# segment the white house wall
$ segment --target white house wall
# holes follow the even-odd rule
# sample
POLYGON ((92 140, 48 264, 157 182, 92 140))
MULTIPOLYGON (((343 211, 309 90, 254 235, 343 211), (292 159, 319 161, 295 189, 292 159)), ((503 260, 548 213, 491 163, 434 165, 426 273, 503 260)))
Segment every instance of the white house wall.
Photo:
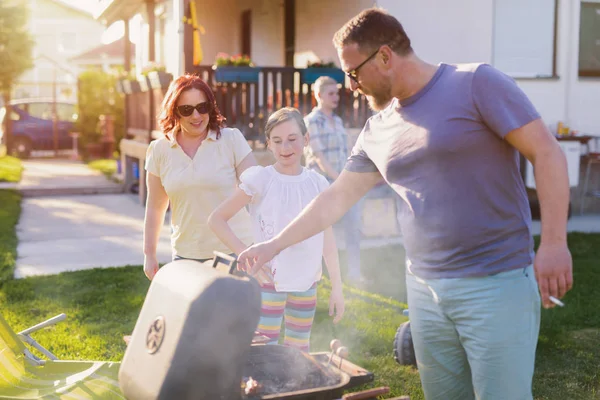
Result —
POLYGON ((296 2, 296 44, 295 67, 305 67, 307 63, 320 60, 324 62, 332 61, 339 66, 337 53, 332 43, 333 34, 350 19, 364 9, 373 6, 373 0, 345 0, 342 8, 339 1, 304 0, 296 2))
POLYGON ((493 27, 492 0, 460 0, 450 1, 428 0, 411 1, 403 0, 378 0, 377 5, 387 10, 401 22, 412 42, 413 48, 418 56, 427 61, 433 63, 445 62, 450 63, 491 62, 492 56, 492 31, 493 27))
MULTIPOLYGON (((378 0, 376 4, 386 9, 400 20, 412 41, 416 53, 422 58, 432 63, 445 62, 451 63, 482 62, 492 63, 493 41, 493 0, 457 0, 450 2, 435 0, 410 1, 406 0, 378 0)), ((576 0, 559 0, 557 36, 557 79, 516 79, 518 84, 530 98, 541 114, 545 122, 553 129, 559 120, 565 122, 573 129, 594 134, 600 135, 600 114, 597 110, 600 103, 600 79, 581 78, 577 76, 580 1, 576 0)))

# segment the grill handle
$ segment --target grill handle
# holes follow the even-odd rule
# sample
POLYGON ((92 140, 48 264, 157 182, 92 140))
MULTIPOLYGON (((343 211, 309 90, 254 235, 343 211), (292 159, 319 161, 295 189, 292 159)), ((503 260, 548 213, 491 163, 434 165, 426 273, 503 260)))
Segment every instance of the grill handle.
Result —
POLYGON ((391 391, 389 387, 379 387, 377 388, 369 389, 364 391, 353 393, 349 393, 344 395, 340 400, 365 400, 374 399, 382 395, 387 394, 391 391))
POLYGON ((229 274, 233 274, 236 269, 237 265, 237 259, 227 254, 222 253, 217 251, 212 252, 215 256, 214 258, 212 267, 216 269, 219 264, 223 264, 229 266, 229 274))

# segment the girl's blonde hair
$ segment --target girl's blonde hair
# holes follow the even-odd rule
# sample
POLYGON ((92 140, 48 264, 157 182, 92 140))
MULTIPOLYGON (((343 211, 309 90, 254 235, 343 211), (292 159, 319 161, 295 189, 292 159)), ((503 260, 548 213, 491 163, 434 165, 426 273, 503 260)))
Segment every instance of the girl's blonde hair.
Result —
POLYGON ((270 139, 271 131, 277 126, 281 124, 290 120, 294 120, 298 125, 303 136, 307 133, 307 128, 304 121, 302 114, 296 108, 290 107, 286 107, 278 110, 271 114, 266 124, 265 129, 265 134, 268 141, 270 139))

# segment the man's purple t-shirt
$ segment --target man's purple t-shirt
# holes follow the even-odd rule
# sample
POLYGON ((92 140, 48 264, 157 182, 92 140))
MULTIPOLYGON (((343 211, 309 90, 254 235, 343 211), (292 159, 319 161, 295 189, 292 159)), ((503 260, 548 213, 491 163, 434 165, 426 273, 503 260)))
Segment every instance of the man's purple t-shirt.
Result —
POLYGON ((401 101, 394 99, 388 107, 369 119, 359 137, 344 169, 354 172, 379 172, 402 199, 399 217, 408 262, 412 272, 423 278, 446 278, 484 276, 531 265, 533 258, 533 242, 531 234, 531 216, 524 184, 519 169, 519 153, 503 138, 510 132, 540 117, 534 106, 511 78, 487 64, 467 64, 457 65, 441 64, 433 77, 424 88, 411 97, 401 101))

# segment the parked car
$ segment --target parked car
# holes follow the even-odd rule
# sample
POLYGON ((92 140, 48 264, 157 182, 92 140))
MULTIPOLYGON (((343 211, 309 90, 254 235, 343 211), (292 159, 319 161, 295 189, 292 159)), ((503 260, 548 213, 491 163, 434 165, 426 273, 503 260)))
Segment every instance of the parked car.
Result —
MULTIPOLYGON (((2 137, 9 108, 12 122, 12 133, 11 148, 7 150, 9 154, 22 158, 28 158, 33 150, 54 150, 54 135, 52 115, 53 103, 51 99, 22 99, 10 101, 8 107, 4 105, 0 110, 0 139, 2 137)), ((78 117, 75 104, 62 101, 56 103, 57 115, 58 145, 59 150, 72 148, 72 139, 69 134, 74 130, 74 124, 78 117)), ((6 144, 6 138, 1 140, 6 144)))

